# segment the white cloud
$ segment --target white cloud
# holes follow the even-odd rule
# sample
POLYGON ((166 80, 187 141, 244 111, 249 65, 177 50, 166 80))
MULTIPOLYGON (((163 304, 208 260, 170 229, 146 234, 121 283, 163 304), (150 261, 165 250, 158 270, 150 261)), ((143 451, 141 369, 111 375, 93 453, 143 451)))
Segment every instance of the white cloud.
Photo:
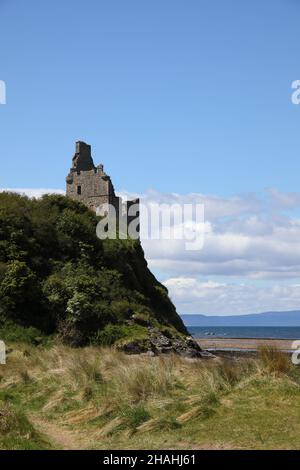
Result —
POLYGON ((285 193, 281 192, 275 188, 269 188, 269 192, 270 198, 274 206, 278 208, 285 209, 290 209, 299 208, 300 206, 300 193, 285 193))
POLYGON ((185 195, 174 193, 163 193, 153 190, 149 190, 143 194, 131 193, 124 190, 118 193, 122 197, 125 199, 133 199, 139 197, 148 204, 154 203, 165 204, 204 204, 205 208, 206 220, 213 220, 221 218, 239 216, 243 214, 257 214, 262 210, 264 203, 256 194, 245 194, 228 198, 224 198, 212 195, 206 195, 198 193, 192 193, 185 195))
POLYGON ((23 188, 25 189, 19 188, 0 188, 0 192, 14 192, 23 195, 25 195, 31 198, 39 198, 46 194, 56 194, 65 195, 65 191, 60 189, 56 189, 36 188, 37 189, 31 188, 23 188))
POLYGON ((183 203, 192 202, 196 203, 203 202, 205 210, 205 240, 203 249, 199 251, 186 251, 185 246, 185 240, 146 240, 142 242, 151 267, 167 273, 172 276, 203 275, 244 276, 255 279, 263 279, 294 278, 300 276, 300 218, 288 216, 281 211, 281 205, 275 209, 275 203, 273 199, 270 205, 269 197, 258 197, 254 195, 248 195, 231 198, 222 198, 194 194, 181 197, 173 194, 165 195, 152 191, 144 195, 144 201, 149 204, 156 202, 183 203))
POLYGON ((285 194, 275 190, 268 190, 264 195, 245 195, 229 198, 192 194, 185 196, 173 195, 161 195, 153 191, 145 194, 146 201, 169 202, 202 202, 205 207, 205 241, 203 249, 197 252, 186 251, 184 241, 144 241, 143 244, 150 268, 166 279, 165 283, 180 313, 229 314, 239 314, 275 310, 283 310, 300 309, 300 288, 298 280, 300 276, 300 215, 291 211, 300 208, 300 193, 285 194))
POLYGON ((223 283, 208 281, 201 281, 194 278, 170 278, 164 282, 172 299, 181 313, 201 313, 215 315, 220 315, 253 313, 265 311, 271 311, 298 310, 300 305, 300 284, 282 285, 258 286, 254 284, 235 283, 223 283))

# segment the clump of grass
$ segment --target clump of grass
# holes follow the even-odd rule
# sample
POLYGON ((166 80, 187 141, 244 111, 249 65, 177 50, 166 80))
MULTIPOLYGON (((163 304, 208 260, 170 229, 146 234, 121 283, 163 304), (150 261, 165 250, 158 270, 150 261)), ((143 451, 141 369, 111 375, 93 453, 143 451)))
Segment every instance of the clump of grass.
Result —
POLYGON ((27 370, 20 370, 19 373, 20 379, 21 377, 22 382, 27 383, 29 383, 31 380, 31 378, 27 370))
POLYGON ((114 393, 115 397, 121 404, 124 400, 131 404, 136 404, 146 400, 151 397, 168 395, 173 387, 176 379, 171 370, 165 367, 165 364, 162 360, 155 358, 155 360, 149 361, 145 360, 119 367, 113 380, 114 393))
POLYGON ((0 400, 0 449, 7 449, 11 450, 18 449, 47 449, 51 447, 49 443, 36 431, 24 413, 19 410, 6 401, 0 400))
POLYGON ((101 370, 101 361, 99 355, 91 354, 85 349, 80 351, 73 360, 69 361, 68 366, 68 374, 71 380, 80 387, 89 385, 94 384, 102 384, 104 380, 101 370))
POLYGON ((278 374, 288 374, 291 369, 291 363, 288 355, 284 353, 274 346, 265 345, 260 347, 258 351, 259 355, 259 359, 262 365, 268 372, 278 374))
POLYGON ((217 407, 220 403, 220 399, 217 393, 213 392, 211 392, 206 395, 202 401, 200 409, 200 416, 204 419, 205 419, 211 416, 215 413, 217 407))
POLYGON ((94 393, 93 388, 89 385, 87 385, 83 390, 82 395, 82 399, 86 401, 90 401, 93 397, 94 393))
POLYGON ((122 412, 122 417, 125 418, 126 425, 130 427, 130 428, 134 430, 145 422, 149 420, 151 417, 150 413, 147 410, 143 405, 136 405, 138 406, 133 406, 125 407, 122 412))
MULTIPOLYGON (((191 374, 192 371, 188 370, 189 377, 193 382, 194 387, 197 383, 199 390, 199 399, 203 400, 206 396, 211 394, 217 396, 221 395, 223 393, 228 393, 236 386, 246 378, 252 375, 256 370, 256 365, 254 360, 244 360, 240 362, 235 360, 223 359, 219 359, 212 362, 204 363, 201 361, 194 363, 191 368, 194 369, 194 373, 191 374)), ((198 401, 197 400, 195 395, 194 402, 198 401)))
POLYGON ((227 359, 223 359, 220 363, 219 361, 214 368, 214 373, 216 381, 220 390, 229 390, 236 385, 246 378, 253 374, 256 369, 255 361, 251 360, 247 360, 239 361, 227 359))
POLYGON ((10 404, 6 402, 2 402, 0 405, 0 433, 2 434, 6 434, 10 432, 15 431, 18 426, 18 419, 17 414, 10 404))

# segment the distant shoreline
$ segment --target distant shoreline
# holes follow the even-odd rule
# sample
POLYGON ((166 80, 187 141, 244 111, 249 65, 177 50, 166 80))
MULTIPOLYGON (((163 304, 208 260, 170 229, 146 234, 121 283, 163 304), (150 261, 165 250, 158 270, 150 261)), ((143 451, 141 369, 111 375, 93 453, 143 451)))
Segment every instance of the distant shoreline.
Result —
POLYGON ((234 340, 241 341, 245 340, 264 341, 290 341, 292 342, 298 340, 300 341, 300 338, 297 337, 293 338, 282 338, 262 337, 242 337, 244 338, 238 337, 233 337, 225 336, 227 337, 215 335, 208 335, 204 337, 196 337, 194 338, 198 341, 203 341, 210 340, 208 341, 219 340, 234 340))
POLYGON ((263 346, 273 346, 286 353, 291 353, 292 349, 292 344, 295 339, 284 339, 262 338, 222 338, 213 336, 208 338, 196 338, 197 343, 201 346, 202 349, 207 350, 213 353, 220 353, 239 354, 256 354, 259 348, 263 346))

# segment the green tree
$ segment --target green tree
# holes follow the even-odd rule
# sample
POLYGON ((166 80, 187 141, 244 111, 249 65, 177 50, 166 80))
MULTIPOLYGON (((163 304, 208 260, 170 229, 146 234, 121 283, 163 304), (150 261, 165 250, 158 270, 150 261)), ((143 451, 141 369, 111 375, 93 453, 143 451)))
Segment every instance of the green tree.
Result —
POLYGON ((8 263, 6 270, 0 284, 0 295, 1 303, 5 308, 8 318, 13 319, 19 319, 24 323, 29 325, 36 320, 38 324, 38 318, 36 318, 37 311, 40 304, 40 292, 37 277, 26 264, 25 262, 16 260, 8 263))

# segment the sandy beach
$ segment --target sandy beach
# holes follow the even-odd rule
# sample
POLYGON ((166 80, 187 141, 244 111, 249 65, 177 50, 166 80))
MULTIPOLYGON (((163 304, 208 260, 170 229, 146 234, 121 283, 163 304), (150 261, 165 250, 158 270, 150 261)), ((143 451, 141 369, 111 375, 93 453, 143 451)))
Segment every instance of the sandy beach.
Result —
POLYGON ((261 346, 266 345, 270 345, 275 346, 279 349, 284 351, 288 351, 292 349, 292 344, 294 340, 276 339, 252 339, 230 338, 214 338, 197 339, 197 341, 203 349, 214 350, 251 350, 255 351, 261 346))

